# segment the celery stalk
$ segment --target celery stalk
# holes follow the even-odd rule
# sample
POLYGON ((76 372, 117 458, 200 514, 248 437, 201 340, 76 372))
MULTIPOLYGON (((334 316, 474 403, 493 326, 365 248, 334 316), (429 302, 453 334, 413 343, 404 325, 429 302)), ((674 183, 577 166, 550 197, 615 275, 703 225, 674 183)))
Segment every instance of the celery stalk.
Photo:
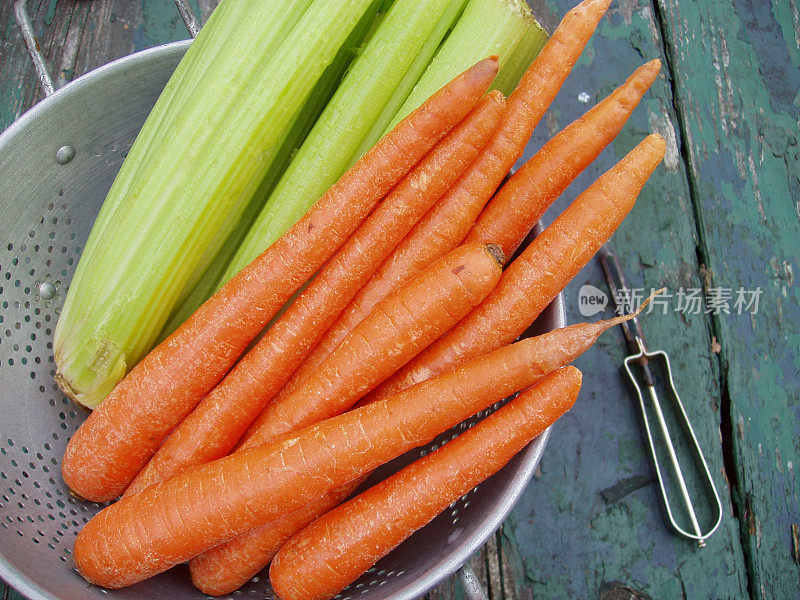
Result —
POLYGON ((426 69, 442 42, 457 22, 466 4, 466 0, 459 2, 452 2, 418 53, 413 62, 385 105, 383 109, 362 141, 360 146, 350 160, 350 165, 354 163, 374 145, 387 130, 388 126, 415 86, 426 69))
POLYGON ((188 288, 164 327, 158 339, 162 340, 176 329, 207 299, 217 290, 218 283, 251 226, 285 170, 291 158, 301 145, 339 85, 347 68, 358 54, 359 48, 371 35, 380 18, 378 14, 379 4, 375 2, 362 18, 306 99, 305 103, 295 116, 281 143, 281 147, 275 160, 251 201, 234 228, 194 287, 188 288))
POLYGON ((510 60, 519 42, 529 43, 532 38, 528 33, 531 27, 543 32, 533 17, 525 0, 470 0, 456 26, 444 42, 417 84, 384 133, 389 131, 401 120, 419 106, 431 95, 454 77, 482 59, 494 54, 500 57, 500 72, 497 80, 504 83, 505 89, 497 88, 505 94, 509 94, 517 83, 502 73, 509 65, 516 70, 515 60, 510 60))
POLYGON ((547 41, 549 37, 547 33, 537 21, 532 17, 528 29, 517 44, 499 72, 493 84, 493 88, 498 89, 507 95, 513 91, 526 71, 547 41))
POLYGON ((133 365, 149 350, 194 273, 217 252, 210 251, 213 245, 223 243, 276 158, 284 132, 322 74, 374 0, 290 0, 252 3, 246 0, 224 0, 248 5, 229 31, 210 27, 206 35, 225 35, 228 39, 219 47, 211 70, 206 70, 177 114, 163 114, 163 123, 146 151, 131 153, 110 193, 109 212, 93 230, 70 288, 55 334, 57 380, 66 394, 83 404, 94 408, 133 365), (286 35, 286 27, 272 27, 277 22, 287 24, 285 13, 301 15, 286 35))
MULTIPOLYGON (((190 96, 197 82, 201 80, 227 39, 227 35, 210 35, 217 30, 230 32, 248 7, 248 3, 239 1, 226 1, 219 4, 200 33, 194 41, 170 78, 139 133, 126 160, 134 164, 142 164, 151 147, 161 139, 162 127, 168 117, 173 115, 183 104, 184 100, 190 96)), ((99 231, 104 229, 121 201, 125 198, 125 194, 109 194, 102 206, 94 225, 99 231)), ((282 14, 278 15, 283 23, 296 23, 309 2, 307 0, 303 3, 289 7, 282 14)), ((128 186, 138 173, 138 169, 126 168, 120 171, 114 183, 115 187, 122 188, 128 186)), ((92 253, 100 236, 90 236, 83 253, 92 253)), ((282 24, 278 22, 274 25, 278 27, 282 24)))
POLYGON ((387 13, 360 55, 353 63, 341 85, 291 163, 253 225, 225 273, 221 283, 228 280, 272 243, 302 215, 343 173, 366 135, 441 19, 452 15, 452 6, 462 0, 396 0, 387 13))

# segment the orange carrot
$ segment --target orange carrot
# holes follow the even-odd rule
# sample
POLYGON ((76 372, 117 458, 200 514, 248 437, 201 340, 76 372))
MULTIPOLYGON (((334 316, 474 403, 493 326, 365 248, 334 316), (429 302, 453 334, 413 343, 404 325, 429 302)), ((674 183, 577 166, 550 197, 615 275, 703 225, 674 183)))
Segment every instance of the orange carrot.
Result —
POLYGON ((271 402, 257 418, 243 439, 241 449, 273 441, 279 436, 343 412, 351 407, 367 392, 393 373, 464 317, 488 295, 500 279, 503 258, 495 252, 495 246, 479 244, 465 244, 433 264, 396 293, 377 305, 373 310, 317 369, 316 373, 285 398, 271 402))
POLYGON ((575 367, 565 367, 522 394, 450 442, 322 516, 288 541, 275 556, 270 569, 270 581, 280 600, 324 600, 332 598, 408 537, 477 485, 498 471, 529 442, 573 406, 580 388, 581 374, 575 367))
POLYGON ((498 130, 470 168, 416 226, 345 310, 341 316, 279 393, 279 397, 287 395, 306 377, 313 373, 326 357, 369 312, 375 304, 390 294, 433 261, 457 246, 463 241, 487 202, 516 161, 521 157, 531 134, 553 100, 608 7, 610 0, 586 0, 567 14, 508 99, 506 112, 498 130))
POLYGON ((422 215, 450 186, 462 171, 469 166, 498 125, 504 106, 503 96, 494 90, 421 161, 376 208, 314 278, 308 287, 236 366, 170 435, 128 488, 126 494, 137 493, 146 486, 163 480, 194 465, 204 463, 227 455, 250 425, 360 288, 422 215))
POLYGON ((511 257, 528 233, 550 205, 617 135, 659 72, 661 63, 656 59, 638 68, 623 85, 581 117, 552 138, 506 182, 485 208, 467 237, 469 241, 500 244, 506 257, 511 257))
MULTIPOLYGON (((393 548, 396 542, 402 541, 410 529, 400 529, 401 538, 394 538, 394 541, 384 538, 382 546, 377 546, 374 539, 364 540, 365 535, 377 534, 375 526, 386 525, 388 517, 394 524, 400 520, 402 510, 411 508, 410 503, 400 507, 396 504, 386 510, 373 506, 376 496, 372 495, 380 490, 380 501, 388 500, 389 497, 399 498, 404 494, 416 492, 416 498, 431 498, 437 490, 420 490, 418 486, 410 490, 405 488, 408 472, 404 479, 395 482, 397 486, 383 482, 363 494, 371 499, 363 498, 348 502, 358 507, 358 515, 365 515, 374 512, 376 521, 371 522, 367 531, 362 530, 340 546, 342 556, 345 556, 352 570, 344 571, 343 563, 337 563, 338 580, 341 584, 345 575, 349 572, 353 579, 343 583, 342 587, 351 581, 371 565, 358 562, 367 558, 362 554, 358 553, 364 550, 364 544, 376 550, 375 556, 381 556, 393 548), (359 546, 357 551, 352 545, 359 546), (366 501, 369 505, 360 504, 366 501)), ((639 315, 652 298, 664 290, 660 290, 643 302, 634 313, 592 323, 580 323, 552 331, 532 339, 531 346, 528 350, 531 364, 539 366, 542 374, 553 372, 573 361, 590 348, 597 340, 602 333, 639 315)), ((550 383, 546 380, 537 384, 536 388, 523 392, 515 402, 520 406, 524 405, 529 409, 522 422, 517 424, 512 432, 502 432, 498 440, 488 440, 472 450, 467 458, 457 458, 451 465, 460 464, 462 473, 472 473, 469 463, 471 459, 479 458, 483 467, 492 463, 483 463, 487 458, 496 465, 487 474, 493 473, 500 466, 497 462, 499 455, 494 453, 504 449, 510 451, 503 460, 503 464, 528 441, 551 423, 560 413, 553 415, 552 411, 557 408, 558 399, 570 401, 570 396, 561 395, 555 398, 555 404, 544 405, 532 415, 528 414, 531 408, 531 402, 539 402, 535 399, 541 396, 547 385, 551 385, 554 377, 564 377, 563 369, 555 375, 549 375, 550 383), (522 443, 513 450, 503 444, 513 444, 522 443), (551 411, 551 416, 547 416, 542 423, 541 418, 547 411, 551 411), (526 433, 525 427, 537 427, 536 431, 528 429, 526 433), (518 436, 524 433, 526 437, 520 440, 518 436)), ((287 595, 285 579, 295 577, 299 570, 309 567, 313 569, 318 567, 320 562, 327 551, 319 546, 321 540, 319 526, 313 523, 308 530, 296 536, 304 541, 294 540, 285 553, 281 550, 284 565, 273 567, 283 574, 284 585, 281 597, 287 595), (295 562, 294 554, 298 552, 298 548, 305 546, 306 541, 315 547, 308 554, 313 554, 295 562), (292 554, 291 560, 288 553, 292 554)), ((337 536, 336 543, 325 542, 326 548, 336 547, 339 542, 338 535, 345 530, 339 515, 351 523, 354 517, 352 511, 343 516, 341 508, 335 510, 337 522, 334 527, 329 520, 332 516, 325 515, 320 519, 320 523, 324 522, 326 531, 335 528, 337 536)), ((445 467, 432 462, 425 468, 433 480, 445 481, 457 479, 457 474, 447 474, 440 471, 445 467)), ((232 551, 223 554, 229 559, 216 565, 220 572, 224 569, 237 569, 239 556, 232 551)), ((442 508, 479 483, 477 480, 455 493, 445 500, 436 503, 442 508)), ((264 536, 268 533, 269 525, 256 529, 237 540, 243 540, 257 536, 260 529, 265 529, 264 536)), ((488 429, 493 419, 506 418, 492 415, 487 421, 472 430, 488 429)), ((240 578, 237 587, 242 585, 261 569, 248 571, 248 577, 240 578)), ((273 557, 271 554, 260 563, 261 567, 266 566, 273 557)), ((224 544, 209 552, 225 549, 231 544, 224 544)), ((223 593, 227 593, 238 588, 228 587, 223 593)), ((546 394, 548 400, 553 400, 554 394, 546 394)), ((302 553, 304 557, 308 548, 304 547, 302 553)), ((509 412, 507 407, 497 412, 505 411, 509 412)), ((348 531, 346 535, 352 535, 353 531, 348 531)), ((288 597, 292 598, 293 594, 288 592, 288 597)), ((560 410, 568 408, 563 405, 560 410)), ((326 569, 317 572, 322 574, 326 569)))
MULTIPOLYGON (((191 561, 190 566, 194 583, 204 592, 214 594, 226 594, 239 588, 269 563, 274 554, 279 536, 283 536, 287 539, 302 528, 298 520, 291 519, 298 526, 292 532, 281 520, 258 527, 240 537, 221 545, 191 561)), ((603 332, 636 316, 649 301, 649 299, 633 314, 592 323, 581 323, 553 331, 534 338, 527 352, 532 365, 538 365, 542 376, 572 362, 592 346, 603 332)), ((320 517, 328 503, 324 501, 307 506, 305 515, 316 513, 320 517)), ((349 485, 341 491, 342 495, 349 495, 357 486, 349 485)), ((363 401, 357 406, 366 405, 363 401)))
POLYGON ((68 444, 61 470, 65 481, 71 489, 88 500, 107 501, 120 495, 168 435, 229 370, 240 354, 298 287, 310 277, 336 251, 381 198, 404 177, 407 172, 477 104, 497 72, 498 60, 494 57, 478 63, 444 87, 398 125, 344 175, 292 228, 195 312, 179 329, 165 340, 132 369, 82 425, 68 444))
MULTIPOLYGON (((454 250, 377 306, 303 386, 284 398, 275 398, 253 424, 240 445, 243 449, 273 441, 279 436, 346 410, 364 393, 451 327, 487 294, 499 278, 502 259, 488 252, 485 245, 469 244, 454 250)), ((215 558, 201 561, 193 567, 193 577, 200 590, 215 589, 225 593, 239 587, 269 562, 276 536, 286 531, 281 524, 269 523, 212 550, 215 558)))
POLYGON ((189 565, 192 582, 203 593, 216 596, 229 594, 243 586, 267 566, 281 547, 288 539, 318 518, 337 506, 355 491, 365 478, 358 478, 276 520, 256 528, 252 531, 190 559, 189 565))
POLYGON ((103 587, 118 588, 141 581, 265 523, 278 519, 355 479, 411 449, 430 442, 433 438, 475 413, 521 389, 529 387, 548 374, 531 359, 539 350, 531 338, 502 348, 468 362, 387 399, 358 408, 306 428, 273 443, 260 445, 194 468, 108 506, 90 520, 76 538, 73 555, 78 571, 89 581, 103 587))
POLYGON ((665 143, 661 135, 651 134, 616 165, 597 180, 570 205, 506 270, 500 282, 493 292, 482 304, 450 331, 371 393, 369 399, 385 398, 401 390, 431 377, 464 360, 490 351, 516 339, 589 260, 613 233, 633 206, 642 187, 665 154, 665 143))

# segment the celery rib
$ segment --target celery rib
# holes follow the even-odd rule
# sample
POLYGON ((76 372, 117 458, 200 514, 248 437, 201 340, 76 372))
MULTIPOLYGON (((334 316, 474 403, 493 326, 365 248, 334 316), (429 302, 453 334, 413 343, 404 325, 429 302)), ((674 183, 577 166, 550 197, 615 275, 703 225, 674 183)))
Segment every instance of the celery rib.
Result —
POLYGON ((170 316, 159 337, 161 341, 176 329, 207 299, 216 291, 217 285, 242 242, 249 229, 282 175, 291 159, 305 139, 339 85, 346 70, 358 54, 359 48, 370 35, 376 23, 380 20, 377 14, 381 4, 375 1, 358 24, 308 96, 302 108, 298 111, 281 144, 275 160, 248 206, 210 264, 194 286, 187 289, 170 316))
POLYGON ((506 95, 510 93, 517 82, 502 73, 515 62, 510 59, 521 40, 527 40, 526 34, 531 27, 541 29, 533 18, 525 0, 470 0, 456 26, 450 33, 413 90, 384 133, 388 131, 415 109, 427 98, 453 78, 480 60, 495 54, 500 57, 500 71, 493 87, 497 87, 497 80, 505 82, 504 88, 497 88, 506 95))
MULTIPOLYGON (((179 111, 166 120, 149 151, 131 154, 141 162, 126 159, 120 180, 110 191, 109 213, 93 231, 72 283, 54 338, 59 382, 76 401, 95 407, 119 379, 151 347, 190 280, 214 254, 211 249, 227 237, 277 155, 277 146, 308 94, 374 0, 294 0, 282 4, 295 9, 300 17, 278 45, 267 23, 276 22, 276 8, 272 2, 248 3, 247 16, 235 24, 237 35, 230 35, 215 56, 213 74, 206 74, 179 111), (124 202, 114 195, 125 195, 124 202)), ((226 35, 226 31, 218 30, 207 35, 226 35)))
POLYGON ((364 137, 383 109, 440 20, 448 15, 448 8, 462 0, 396 0, 387 13, 360 55, 353 63, 338 90, 292 161, 231 262, 220 283, 224 283, 251 261, 293 224, 343 173, 364 137))

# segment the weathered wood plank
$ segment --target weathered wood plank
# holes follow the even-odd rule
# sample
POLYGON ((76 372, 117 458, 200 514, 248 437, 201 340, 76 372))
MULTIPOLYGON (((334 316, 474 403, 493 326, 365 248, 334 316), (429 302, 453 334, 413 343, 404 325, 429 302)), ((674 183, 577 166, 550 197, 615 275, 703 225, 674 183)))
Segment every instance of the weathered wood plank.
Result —
POLYGON ((800 291, 793 283, 800 256, 798 138, 800 71, 800 32, 796 2, 683 2, 659 0, 659 10, 676 76, 675 87, 691 172, 693 197, 700 225, 700 254, 706 264, 710 286, 762 288, 758 315, 721 314, 713 319, 713 330, 720 340, 723 371, 723 407, 729 422, 727 433, 732 443, 731 466, 741 486, 736 500, 752 578, 751 589, 757 598, 800 598, 800 569, 793 554, 792 526, 800 521, 799 488, 795 470, 800 462, 800 358, 800 291))
MULTIPOLYGON (((173 0, 154 0, 142 4, 142 11, 141 20, 137 23, 134 41, 136 51, 157 45, 188 38, 188 33, 182 20, 177 12, 173 0)), ((204 12, 209 14, 213 8, 210 1, 204 2, 205 11, 202 11, 196 0, 192 0, 192 7, 196 15, 201 18, 204 12)), ((216 6, 217 2, 212 5, 216 6)))
POLYGON ((26 600, 26 598, 20 594, 15 590, 3 582, 0 586, 0 597, 3 600, 26 600))
MULTIPOLYGON (((188 38, 188 34, 171 0, 157 0, 141 3, 124 0, 95 0, 88 2, 81 0, 29 0, 28 6, 36 35, 57 88, 77 77, 112 60, 155 45, 188 38)), ((4 59, 0 63, 0 132, 43 97, 32 70, 31 61, 26 57, 24 45, 13 17, 11 1, 0 5, 0 22, 3 26, 0 42, 4 59)), ((192 4, 195 11, 206 18, 217 4, 216 0, 193 0, 192 4)))
MULTIPOLYGON (((720 393, 717 360, 711 349, 711 336, 706 315, 681 315, 671 306, 666 315, 652 314, 642 319, 652 346, 668 350, 692 420, 725 503, 726 519, 705 550, 699 551, 667 530, 653 483, 608 504, 599 493, 633 475, 651 479, 651 468, 646 456, 633 400, 617 369, 624 355, 619 332, 611 332, 577 364, 586 373, 578 406, 556 425, 543 461, 541 478, 533 482, 503 528, 502 547, 504 559, 521 597, 546 598, 610 598, 623 586, 642 593, 654 598, 741 598, 747 596, 747 580, 739 540, 738 522, 732 514, 720 443, 720 393)), ((652 129, 660 132, 668 139, 668 155, 613 241, 633 286, 651 288, 701 287, 696 252, 695 222, 669 79, 671 72, 666 68, 619 137, 564 195, 549 214, 550 220, 600 173, 628 151, 652 129)), ((663 46, 652 5, 646 1, 616 1, 533 140, 527 154, 605 95, 643 61, 663 56, 663 46)), ((591 264, 566 290, 569 321, 587 320, 577 309, 578 288, 587 282, 605 290, 605 284, 597 264, 591 264)), ((569 0, 550 0, 535 11, 549 26, 574 3, 569 0)))

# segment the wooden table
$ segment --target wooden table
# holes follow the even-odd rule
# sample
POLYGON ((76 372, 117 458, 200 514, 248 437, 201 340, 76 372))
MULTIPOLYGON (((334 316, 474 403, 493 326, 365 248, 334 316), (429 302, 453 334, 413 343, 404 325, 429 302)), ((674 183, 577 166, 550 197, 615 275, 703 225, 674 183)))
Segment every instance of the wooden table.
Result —
MULTIPOLYGON (((481 576, 488 579, 491 598, 671 598, 800 598, 798 470, 800 466, 800 312, 794 272, 800 263, 800 170, 798 166, 798 118, 800 111, 800 24, 796 0, 617 0, 528 147, 529 156, 551 135, 608 93, 643 61, 658 56, 664 63, 662 74, 619 137, 558 201, 551 218, 649 131, 658 131, 669 141, 666 158, 613 241, 634 286, 650 289, 666 286, 671 294, 667 307, 643 318, 651 346, 668 350, 684 400, 721 495, 725 512, 721 527, 702 550, 666 529, 631 394, 618 371, 624 350, 616 330, 577 362, 586 375, 579 405, 556 425, 539 473, 504 526, 472 561, 481 576), (681 311, 677 306, 679 289, 732 290, 728 313, 681 311), (735 310, 736 290, 762 290, 757 313, 735 310)), ((170 0, 30 0, 35 31, 59 85, 120 56, 188 36, 170 0)), ((0 63, 0 131, 41 97, 7 0, 0 9, 3 54, 0 63)), ((586 283, 605 289, 600 270, 593 263, 566 289, 570 322, 586 319, 578 310, 578 289, 586 283)), ((541 22, 551 31, 574 0, 545 0, 533 3, 541 22)), ((461 586, 454 579, 430 593, 429 598, 462 598, 461 586)), ((194 5, 206 19, 216 1, 201 0, 194 5)), ((20 597, 4 585, 2 598, 20 597)))

